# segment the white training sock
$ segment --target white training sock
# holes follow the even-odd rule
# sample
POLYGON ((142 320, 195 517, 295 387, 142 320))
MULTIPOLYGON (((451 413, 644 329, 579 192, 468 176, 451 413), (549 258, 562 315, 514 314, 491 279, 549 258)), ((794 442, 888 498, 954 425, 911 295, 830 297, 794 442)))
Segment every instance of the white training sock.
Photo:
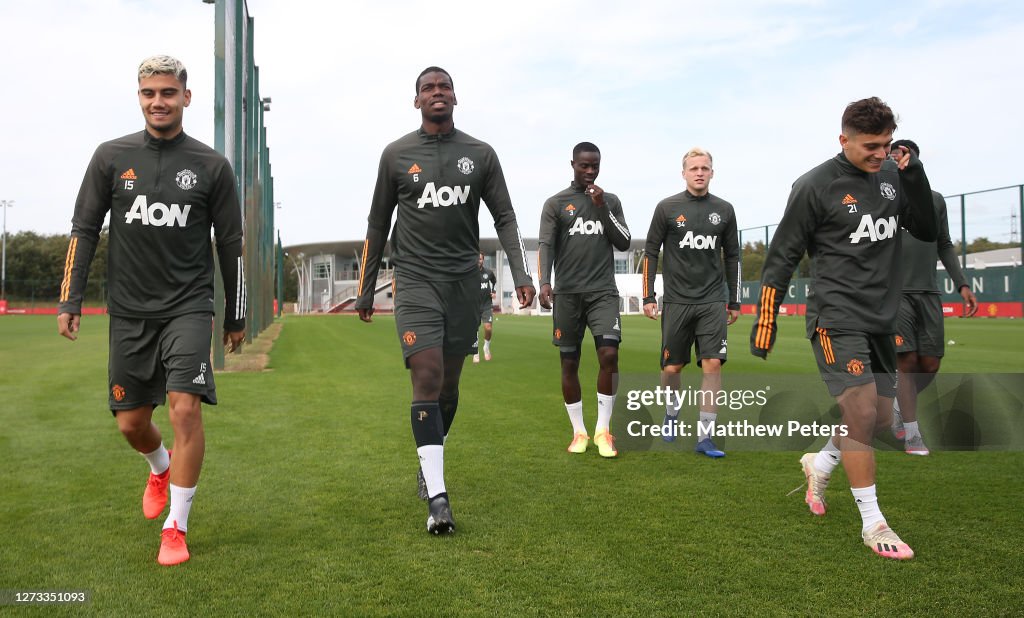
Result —
POLYGON ((421 470, 427 487, 428 497, 432 498, 446 491, 443 472, 443 462, 444 458, 442 445, 427 445, 416 448, 419 456, 421 470))
POLYGON ((595 428, 595 434, 602 431, 609 431, 610 427, 610 421, 613 412, 616 395, 606 395, 601 393, 597 393, 598 410, 596 427, 595 428))
POLYGON ((827 475, 831 474, 841 461, 841 452, 830 438, 815 457, 814 466, 819 472, 827 475))
POLYGON ((490 341, 485 339, 483 347, 483 350, 485 354, 489 354, 490 352, 490 341))
POLYGON ((876 486, 872 485, 864 488, 850 488, 854 497, 862 518, 862 528, 866 530, 881 522, 885 523, 886 521, 878 506, 876 494, 876 486))
POLYGON ((717 419, 717 412, 700 411, 699 415, 698 432, 698 442, 706 438, 710 438, 713 433, 715 424, 717 419))
POLYGON ((582 434, 587 435, 587 431, 585 425, 583 417, 583 405, 582 400, 573 404, 566 403, 565 406, 571 422, 574 434, 582 434))
POLYGON ((188 519, 196 487, 187 488, 179 487, 171 483, 170 486, 170 507, 167 519, 164 522, 163 529, 173 528, 176 522, 177 528, 183 532, 187 532, 188 519))
POLYGON ((169 469, 169 453, 162 442, 157 449, 150 453, 140 453, 147 461, 151 468, 151 472, 155 475, 161 475, 169 469))
POLYGON ((917 421, 912 422, 904 422, 905 433, 906 431, 905 440, 908 441, 916 437, 919 437, 920 435, 919 425, 917 421))

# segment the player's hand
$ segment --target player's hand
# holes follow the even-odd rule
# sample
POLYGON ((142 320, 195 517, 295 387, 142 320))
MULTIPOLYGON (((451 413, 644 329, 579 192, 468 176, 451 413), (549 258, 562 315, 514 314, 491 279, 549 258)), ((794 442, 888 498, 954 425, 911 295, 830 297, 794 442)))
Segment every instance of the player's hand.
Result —
POLYGON ((658 307, 657 303, 648 303, 643 305, 644 314, 649 318, 653 320, 657 320, 658 311, 658 307))
POLYGON ((594 184, 589 184, 585 190, 586 194, 591 198, 595 206, 602 207, 604 206, 604 197, 603 199, 604 191, 600 187, 594 184))
POLYGON ((516 294, 520 304, 520 309, 524 309, 532 305, 537 292, 533 285, 527 285, 525 286, 520 286, 516 288, 516 294))
POLYGON ((975 296, 968 286, 962 286, 960 289, 960 294, 964 301, 967 305, 967 309, 963 317, 972 317, 978 312, 978 303, 975 296))
POLYGON ((728 316, 727 321, 727 325, 731 325, 737 321, 740 315, 740 311, 733 309, 727 309, 727 314, 728 316))
POLYGON ((373 306, 368 308, 361 308, 357 309, 358 314, 361 321, 369 323, 372 322, 372 316, 374 312, 373 306))
POLYGON ((58 333, 63 336, 73 341, 77 339, 77 333, 80 327, 80 314, 62 313, 58 315, 58 333))
POLYGON ((244 341, 245 337, 245 333, 244 329, 239 331, 224 331, 223 344, 228 347, 228 352, 231 353, 239 352, 244 341))
POLYGON ((538 297, 538 301, 541 307, 548 309, 552 309, 552 297, 550 284, 545 284, 541 286, 540 293, 538 297))
POLYGON ((890 153, 890 158, 896 162, 899 170, 904 170, 910 162, 910 150, 905 146, 899 146, 892 149, 890 153))

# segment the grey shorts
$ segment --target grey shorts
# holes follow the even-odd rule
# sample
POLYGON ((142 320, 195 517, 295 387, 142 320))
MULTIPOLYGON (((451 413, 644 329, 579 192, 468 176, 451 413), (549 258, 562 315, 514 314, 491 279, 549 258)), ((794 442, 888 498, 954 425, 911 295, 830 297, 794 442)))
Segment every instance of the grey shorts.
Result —
POLYGON ((699 366, 703 358, 720 359, 724 365, 727 359, 727 344, 728 315, 725 302, 696 304, 664 303, 661 319, 662 334, 661 367, 690 364, 691 358, 691 347, 695 346, 699 366))
POLYGON ((848 387, 875 382, 878 394, 884 397, 894 397, 896 393, 896 352, 895 337, 890 334, 869 334, 861 332, 833 329, 817 328, 811 340, 812 346, 819 370, 832 396, 837 397, 848 387))
POLYGON ((454 281, 424 281, 403 274, 394 279, 395 316, 397 331, 407 367, 409 357, 420 351, 431 348, 441 347, 444 355, 469 355, 477 352, 477 331, 480 325, 478 273, 472 272, 462 279, 454 281))
POLYGON ((114 412, 150 405, 157 406, 166 403, 166 392, 181 392, 199 395, 204 403, 215 405, 217 401, 210 356, 213 327, 213 315, 205 313, 193 313, 170 318, 142 319, 111 316, 109 328, 109 357, 108 372, 110 409, 114 412))
POLYGON ((619 310, 619 295, 613 292, 602 291, 598 292, 555 294, 552 314, 553 318, 553 336, 552 343, 565 352, 573 351, 578 348, 588 327, 595 338, 604 338, 620 341, 622 337, 619 310))
POLYGON ((480 319, 481 323, 493 323, 493 310, 492 299, 489 297, 481 302, 480 313, 480 319))
POLYGON ((944 320, 940 295, 925 293, 904 293, 901 298, 896 324, 895 340, 897 353, 917 352, 920 356, 944 357, 944 320))

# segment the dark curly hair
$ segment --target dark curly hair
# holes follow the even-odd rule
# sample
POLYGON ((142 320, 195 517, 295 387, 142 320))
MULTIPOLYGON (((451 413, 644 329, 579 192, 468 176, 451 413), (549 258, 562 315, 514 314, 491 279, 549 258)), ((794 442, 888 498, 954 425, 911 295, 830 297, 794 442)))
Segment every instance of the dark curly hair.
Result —
POLYGON ((842 129, 844 133, 851 132, 870 134, 882 134, 895 131, 897 127, 896 118, 890 107, 878 97, 871 97, 850 103, 845 110, 842 119, 842 129))

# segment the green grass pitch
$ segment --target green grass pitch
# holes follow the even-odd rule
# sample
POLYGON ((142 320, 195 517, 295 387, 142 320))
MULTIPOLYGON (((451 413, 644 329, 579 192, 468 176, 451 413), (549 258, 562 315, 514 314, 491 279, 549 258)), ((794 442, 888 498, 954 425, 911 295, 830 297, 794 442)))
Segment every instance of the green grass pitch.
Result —
MULTIPOLYGON (((208 454, 190 520, 191 562, 169 569, 156 564, 161 520, 144 520, 140 500, 148 468, 122 439, 106 407, 106 318, 85 316, 80 340, 72 344, 57 335, 53 317, 0 317, 0 591, 89 590, 89 605, 36 608, 49 614, 250 616, 271 615, 680 616, 698 614, 749 615, 1009 615, 1021 612, 1024 572, 1021 560, 1024 454, 1018 451, 938 452, 924 459, 885 449, 878 454, 879 501, 890 523, 919 555, 905 564, 879 558, 860 543, 858 515, 843 474, 837 472, 827 493, 831 508, 824 519, 810 516, 799 492, 786 496, 801 480, 797 452, 731 451, 723 461, 699 457, 688 450, 625 452, 616 460, 566 454, 571 431, 560 397, 558 353, 550 343, 549 319, 500 316, 495 326, 493 362, 465 366, 458 416, 446 450, 446 476, 459 531, 451 538, 434 538, 425 533, 426 508, 415 496, 416 455, 409 425, 409 384, 391 317, 379 316, 368 326, 353 316, 287 317, 265 373, 217 375, 219 406, 204 409, 208 454)), ((958 341, 947 353, 942 372, 1024 373, 1024 321, 947 320, 947 338, 958 341)), ((767 364, 746 353, 751 317, 731 327, 732 354, 723 374, 815 373, 801 318, 784 318, 775 351, 767 364)), ((657 323, 635 316, 623 318, 622 374, 655 374, 660 336, 657 323)), ((595 359, 590 344, 584 349, 582 377, 588 426, 593 426, 595 359)), ((154 416, 171 444, 165 407, 154 416)))

